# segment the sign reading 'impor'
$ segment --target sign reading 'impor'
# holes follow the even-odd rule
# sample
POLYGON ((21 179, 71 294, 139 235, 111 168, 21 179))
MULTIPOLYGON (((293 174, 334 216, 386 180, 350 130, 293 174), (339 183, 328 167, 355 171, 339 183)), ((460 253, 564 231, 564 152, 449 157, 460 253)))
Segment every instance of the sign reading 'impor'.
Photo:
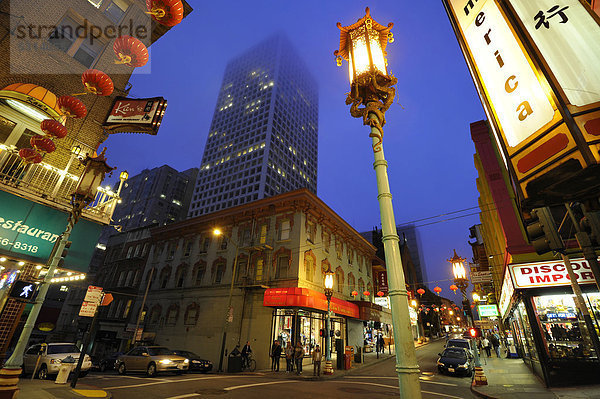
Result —
MULTIPOLYGON (((509 265, 509 269, 512 276, 515 288, 523 288, 544 287, 566 285, 570 284, 570 280, 564 262, 560 261, 552 261, 550 262, 541 262, 525 264, 517 264, 509 265)), ((589 264, 585 259, 581 258, 571 260, 571 265, 579 284, 595 283, 593 273, 589 264)))

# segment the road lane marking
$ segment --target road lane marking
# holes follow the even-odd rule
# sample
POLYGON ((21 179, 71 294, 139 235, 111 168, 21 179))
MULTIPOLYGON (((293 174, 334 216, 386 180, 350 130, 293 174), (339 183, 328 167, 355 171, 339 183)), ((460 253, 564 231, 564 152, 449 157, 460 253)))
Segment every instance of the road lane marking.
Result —
MULTIPOLYGON (((343 378, 362 379, 385 379, 398 380, 398 378, 396 377, 386 377, 366 376, 346 376, 343 378)), ((420 381, 423 382, 434 384, 449 386, 457 387, 458 385, 457 384, 447 383, 441 382, 431 381, 423 377, 419 377, 420 381)))
POLYGON ((193 397, 197 396, 201 396, 202 395, 195 393, 191 393, 193 394, 187 394, 176 396, 165 398, 168 399, 180 399, 193 397))
POLYGON ((463 399, 463 398, 455 396, 439 393, 435 392, 425 391, 420 391, 423 393, 431 394, 453 399, 463 399))
POLYGON ((291 380, 288 380, 284 381, 279 381, 271 382, 259 383, 243 385, 235 386, 224 388, 225 391, 229 391, 237 389, 252 387, 258 386, 269 385, 287 383, 291 383, 300 382, 298 381, 291 380))
POLYGON ((132 388, 147 386, 162 384, 183 382, 192 381, 206 380, 213 379, 238 378, 248 378, 254 376, 249 375, 245 376, 224 376, 204 377, 181 379, 176 379, 162 380, 154 382, 145 383, 139 384, 125 385, 109 387, 104 387, 101 389, 110 390, 132 388))

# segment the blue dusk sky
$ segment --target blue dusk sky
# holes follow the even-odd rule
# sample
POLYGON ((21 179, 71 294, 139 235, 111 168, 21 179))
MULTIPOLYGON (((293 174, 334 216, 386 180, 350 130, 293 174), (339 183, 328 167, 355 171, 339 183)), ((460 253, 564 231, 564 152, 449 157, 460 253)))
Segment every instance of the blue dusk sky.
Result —
POLYGON ((370 7, 372 17, 384 26, 393 21, 395 42, 387 46, 389 69, 398 79, 396 100, 386 115, 384 146, 397 225, 463 209, 468 211, 418 222, 430 288, 438 284, 443 288, 442 295, 458 301, 458 296, 450 293, 451 266, 446 260, 451 257, 454 249, 462 256, 471 260, 472 252, 468 243, 469 227, 479 222, 477 205, 476 172, 473 161, 475 149, 470 137, 469 124, 486 118, 441 0, 425 1, 379 0, 368 2, 349 0, 306 0, 302 1, 258 0, 206 1, 188 0, 194 11, 182 22, 152 46, 150 63, 133 76, 130 97, 164 96, 169 102, 163 123, 157 136, 124 134, 113 135, 106 142, 109 163, 134 175, 145 169, 167 164, 181 171, 191 167, 199 167, 226 64, 247 49, 277 31, 285 32, 319 83, 319 117, 318 196, 359 232, 381 226, 369 128, 350 115, 345 100, 349 87, 347 64, 337 68, 333 53, 339 46, 338 20, 346 27, 364 15, 366 5, 370 7))

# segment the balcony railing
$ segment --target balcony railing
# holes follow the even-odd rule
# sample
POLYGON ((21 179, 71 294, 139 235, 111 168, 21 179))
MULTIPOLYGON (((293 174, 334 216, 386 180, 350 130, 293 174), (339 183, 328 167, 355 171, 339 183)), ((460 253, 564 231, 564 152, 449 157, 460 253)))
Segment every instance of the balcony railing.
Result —
MULTIPOLYGON (((16 149, 2 145, 0 145, 0 189, 24 197, 35 202, 67 212, 71 209, 70 203, 71 195, 76 187, 80 177, 67 172, 68 167, 63 170, 44 162, 37 164, 29 164, 22 161, 16 149)), ((117 194, 108 189, 100 187, 94 200, 83 211, 82 217, 104 224, 109 224, 119 198, 117 194)))

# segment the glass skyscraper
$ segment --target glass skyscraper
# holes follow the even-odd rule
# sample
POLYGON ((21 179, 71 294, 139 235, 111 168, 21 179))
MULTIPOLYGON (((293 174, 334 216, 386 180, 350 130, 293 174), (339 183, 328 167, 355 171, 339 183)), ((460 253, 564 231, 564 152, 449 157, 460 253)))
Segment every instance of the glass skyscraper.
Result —
POLYGON ((233 60, 227 65, 214 113, 188 215, 194 217, 300 188, 306 188, 316 194, 317 184, 318 124, 318 91, 316 82, 285 36, 277 34, 258 44, 233 60))

